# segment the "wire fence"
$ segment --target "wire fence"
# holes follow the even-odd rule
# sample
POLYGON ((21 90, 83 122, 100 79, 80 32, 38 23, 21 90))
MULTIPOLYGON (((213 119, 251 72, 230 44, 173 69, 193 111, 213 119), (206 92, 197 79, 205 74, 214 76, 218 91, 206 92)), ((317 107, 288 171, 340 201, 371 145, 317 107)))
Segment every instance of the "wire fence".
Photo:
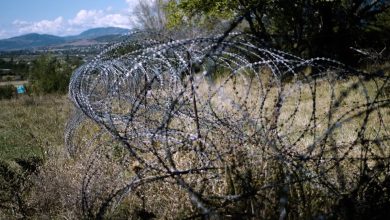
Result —
MULTIPOLYGON (((265 47, 252 36, 240 33, 233 33, 179 40, 155 33, 138 32, 130 34, 123 42, 109 47, 93 60, 77 69, 71 79, 69 93, 77 111, 68 124, 65 137, 70 154, 75 155, 83 148, 92 148, 83 183, 80 202, 84 215, 91 218, 104 218, 125 202, 127 197, 134 195, 144 202, 142 216, 157 217, 162 213, 145 207, 160 195, 169 203, 160 204, 169 215, 179 218, 280 218, 315 218, 341 216, 363 216, 374 208, 373 201, 380 207, 389 207, 389 172, 390 168, 389 133, 390 116, 389 105, 389 75, 383 72, 367 73, 349 68, 336 61, 324 58, 303 59, 284 52, 265 47), (179 214, 179 207, 187 210, 179 214), (89 130, 90 136, 84 133, 89 130)), ((371 215, 383 216, 384 208, 371 215)))

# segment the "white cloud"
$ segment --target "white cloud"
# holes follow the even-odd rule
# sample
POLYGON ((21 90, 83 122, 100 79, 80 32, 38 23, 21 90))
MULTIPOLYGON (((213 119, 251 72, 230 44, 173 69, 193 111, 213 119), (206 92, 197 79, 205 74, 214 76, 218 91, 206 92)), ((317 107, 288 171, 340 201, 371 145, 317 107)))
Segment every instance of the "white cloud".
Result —
POLYGON ((117 13, 107 13, 107 11, 99 10, 80 10, 74 18, 68 21, 69 25, 75 28, 85 28, 100 27, 109 26, 127 28, 131 28, 132 26, 130 20, 130 15, 128 15, 117 13))
POLYGON ((126 16, 119 14, 109 14, 97 20, 98 27, 99 26, 110 26, 126 28, 131 28, 130 20, 130 16, 126 16))
POLYGON ((43 20, 36 22, 30 22, 18 20, 16 20, 12 23, 18 28, 18 33, 45 33, 56 34, 61 33, 62 30, 65 22, 64 21, 63 17, 60 16, 53 20, 43 20))
POLYGON ((90 10, 89 11, 85 10, 80 10, 77 14, 73 19, 69 20, 69 22, 71 25, 82 26, 88 26, 94 23, 95 19, 99 17, 103 12, 102 11, 90 10))
POLYGON ((16 20, 12 23, 16 26, 21 27, 29 25, 33 24, 30 22, 18 20, 16 20))

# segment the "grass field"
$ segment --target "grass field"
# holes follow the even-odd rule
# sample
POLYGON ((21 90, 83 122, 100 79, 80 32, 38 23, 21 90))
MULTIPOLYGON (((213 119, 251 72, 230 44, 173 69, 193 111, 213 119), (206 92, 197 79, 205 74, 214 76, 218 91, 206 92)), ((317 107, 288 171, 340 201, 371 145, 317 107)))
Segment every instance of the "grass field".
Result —
POLYGON ((10 100, 0 100, 0 160, 10 160, 18 158, 26 158, 30 156, 36 156, 44 158, 52 151, 55 151, 63 147, 63 136, 65 124, 72 105, 67 99, 65 95, 48 95, 39 97, 21 96, 19 98, 10 100))

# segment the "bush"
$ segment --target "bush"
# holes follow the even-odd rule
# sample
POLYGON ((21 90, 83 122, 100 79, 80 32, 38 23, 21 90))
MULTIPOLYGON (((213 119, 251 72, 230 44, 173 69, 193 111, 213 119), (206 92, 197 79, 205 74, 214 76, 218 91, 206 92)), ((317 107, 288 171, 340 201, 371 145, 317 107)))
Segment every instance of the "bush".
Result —
POLYGON ((28 205, 27 198, 30 190, 32 186, 32 182, 30 180, 31 175, 36 174, 38 169, 43 163, 42 159, 37 157, 31 157, 26 159, 16 159, 15 162, 17 164, 11 165, 10 163, 0 160, 0 186, 1 184, 0 193, 0 199, 2 206, 3 210, 10 215, 16 216, 20 218, 26 218, 30 214, 31 210, 28 205))
POLYGON ((71 75, 76 66, 72 65, 69 59, 65 60, 61 60, 49 55, 43 55, 33 62, 32 69, 30 73, 30 80, 32 84, 32 91, 35 93, 45 94, 50 93, 59 93, 63 94, 67 92, 70 78, 71 75))
POLYGON ((15 94, 15 87, 11 85, 6 85, 4 86, 0 86, 0 99, 11 99, 15 94))

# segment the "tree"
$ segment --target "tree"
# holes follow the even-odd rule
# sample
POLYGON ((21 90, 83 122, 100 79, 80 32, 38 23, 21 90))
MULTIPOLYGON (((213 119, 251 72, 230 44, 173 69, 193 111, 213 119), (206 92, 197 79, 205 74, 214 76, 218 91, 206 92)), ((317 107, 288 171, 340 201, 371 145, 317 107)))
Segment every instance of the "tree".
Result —
POLYGON ((247 31, 262 39, 271 46, 303 56, 327 56, 352 62, 350 46, 359 47, 363 46, 382 47, 390 41, 388 35, 390 28, 390 22, 386 22, 389 16, 390 1, 384 0, 300 0, 293 1, 285 0, 185 0, 176 1, 171 0, 168 4, 168 23, 172 26, 200 17, 212 17, 216 19, 231 19, 235 17, 241 17, 246 21, 247 31))
POLYGON ((162 30, 166 25, 166 18, 164 8, 165 1, 163 0, 149 0, 145 1, 139 0, 139 4, 135 7, 134 12, 134 13, 136 20, 135 22, 137 26, 138 26, 142 29, 153 30, 162 30))
POLYGON ((39 93, 51 93, 55 92, 60 93, 66 93, 72 71, 76 68, 69 62, 64 61, 52 56, 48 55, 43 55, 33 62, 32 68, 30 74, 30 80, 32 84, 32 88, 34 92, 39 93))

